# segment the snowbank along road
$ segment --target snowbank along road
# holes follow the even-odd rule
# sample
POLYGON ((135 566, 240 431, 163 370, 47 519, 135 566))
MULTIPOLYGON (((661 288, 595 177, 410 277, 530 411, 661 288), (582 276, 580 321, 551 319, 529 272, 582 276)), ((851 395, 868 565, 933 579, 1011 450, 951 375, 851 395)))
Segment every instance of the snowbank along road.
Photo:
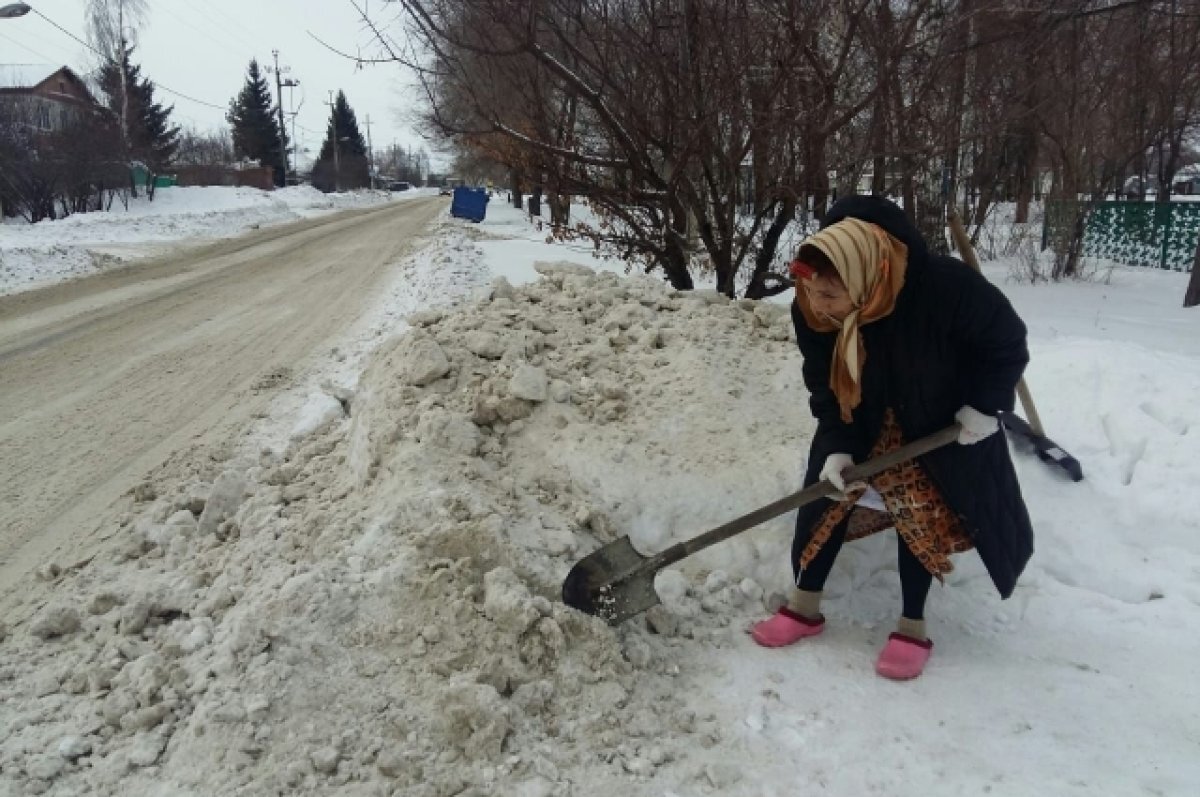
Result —
POLYGON ((0 299, 0 596, 0 608, 10 613, 19 605, 23 576, 55 554, 77 560, 88 555, 99 517, 118 494, 177 449, 231 430, 262 410, 273 389, 285 386, 295 363, 355 320, 387 271, 445 204, 432 198, 294 223, 106 274, 0 299))

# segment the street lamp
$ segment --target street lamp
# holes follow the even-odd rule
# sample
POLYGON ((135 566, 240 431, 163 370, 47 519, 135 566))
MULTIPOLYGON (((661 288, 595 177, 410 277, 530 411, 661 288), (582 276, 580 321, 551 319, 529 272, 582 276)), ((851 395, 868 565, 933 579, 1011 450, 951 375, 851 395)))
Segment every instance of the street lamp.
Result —
POLYGON ((0 6, 0 19, 7 19, 20 17, 25 15, 33 9, 27 4, 19 2, 0 6))

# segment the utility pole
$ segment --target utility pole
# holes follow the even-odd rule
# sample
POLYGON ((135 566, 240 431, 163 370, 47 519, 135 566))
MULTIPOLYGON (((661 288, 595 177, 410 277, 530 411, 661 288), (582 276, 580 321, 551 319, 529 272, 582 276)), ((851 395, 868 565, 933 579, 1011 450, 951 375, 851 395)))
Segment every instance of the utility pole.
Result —
MULTIPOLYGON (((297 125, 298 109, 295 104, 294 95, 294 87, 299 85, 299 81, 295 79, 290 87, 289 98, 291 125, 291 137, 293 157, 293 169, 298 179, 299 157, 302 151, 297 134, 297 125)), ((303 106, 303 96, 301 104, 303 106)))
POLYGON ((334 94, 333 90, 328 90, 329 102, 327 103, 331 108, 331 121, 333 136, 332 144, 335 167, 335 191, 341 193, 340 174, 340 159, 339 155, 340 143, 340 138, 337 126, 336 104, 334 100, 334 94))
POLYGON ((373 148, 371 136, 371 123, 369 113, 366 118, 366 122, 368 137, 368 152, 369 172, 371 184, 371 188, 375 188, 375 179, 376 177, 373 158, 373 148))
MULTIPOLYGON (((285 85, 290 88, 299 85, 299 80, 283 79, 283 74, 291 71, 290 67, 279 68, 279 50, 272 50, 274 61, 274 69, 268 68, 268 72, 274 72, 277 86, 277 108, 281 148, 284 161, 284 168, 285 176, 290 171, 294 172, 294 168, 289 168, 288 153, 286 142, 286 126, 282 101, 282 89, 285 85)), ((294 142, 294 125, 293 127, 293 144, 294 142)))

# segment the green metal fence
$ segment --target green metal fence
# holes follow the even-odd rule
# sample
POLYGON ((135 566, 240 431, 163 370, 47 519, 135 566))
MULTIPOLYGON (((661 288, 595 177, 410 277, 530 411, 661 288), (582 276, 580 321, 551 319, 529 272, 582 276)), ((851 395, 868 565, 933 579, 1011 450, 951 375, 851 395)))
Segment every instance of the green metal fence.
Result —
MULTIPOLYGON (((1109 201, 1093 204, 1086 223, 1083 252, 1085 256, 1111 259, 1125 265, 1151 267, 1191 272, 1200 235, 1200 202, 1164 202, 1109 201)), ((1043 248, 1055 237, 1069 233, 1080 203, 1054 202, 1047 205, 1043 229, 1043 248)))

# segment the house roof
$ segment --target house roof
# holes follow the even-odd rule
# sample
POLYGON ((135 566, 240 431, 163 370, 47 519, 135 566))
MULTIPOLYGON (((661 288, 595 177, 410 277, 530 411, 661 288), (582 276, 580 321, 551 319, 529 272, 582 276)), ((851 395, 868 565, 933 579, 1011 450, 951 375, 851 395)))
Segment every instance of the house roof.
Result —
MULTIPOLYGON (((32 92, 58 75, 65 77, 79 88, 90 103, 95 104, 97 95, 95 81, 90 79, 85 80, 67 66, 48 64, 0 64, 0 93, 18 94, 32 92)), ((70 102, 79 102, 81 98, 60 92, 57 87, 50 87, 46 95, 70 102)))
POLYGON ((49 78, 63 67, 59 65, 41 64, 0 64, 0 89, 31 89, 49 78))
POLYGON ((1178 180, 1189 180, 1200 179, 1200 164, 1191 164, 1181 168, 1177 171, 1175 179, 1178 180))

